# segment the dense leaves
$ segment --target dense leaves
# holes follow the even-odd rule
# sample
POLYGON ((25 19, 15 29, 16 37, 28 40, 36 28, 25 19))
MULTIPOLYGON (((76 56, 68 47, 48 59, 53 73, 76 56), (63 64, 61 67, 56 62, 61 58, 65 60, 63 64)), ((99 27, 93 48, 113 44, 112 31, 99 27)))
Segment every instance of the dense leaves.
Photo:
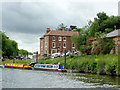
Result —
POLYGON ((89 24, 84 27, 79 29, 75 27, 77 29, 74 31, 78 31, 79 32, 79 36, 75 35, 72 36, 71 39, 76 45, 77 43, 77 49, 81 51, 82 54, 88 54, 86 55, 93 54, 106 54, 110 53, 111 49, 114 48, 114 43, 113 39, 107 38, 104 36, 108 33, 109 33, 114 30, 118 28, 119 26, 120 28, 120 17, 116 16, 109 16, 105 14, 107 13, 101 12, 96 15, 98 16, 94 18, 94 21, 91 21, 91 20, 87 23, 89 24), (92 53, 90 52, 92 48, 92 44, 94 44, 90 42, 92 41, 97 41, 95 48, 94 48, 92 53))
POLYGON ((0 56, 1 54, 0 58, 2 56, 5 58, 10 58, 8 57, 13 56, 13 52, 15 55, 16 56, 20 55, 21 56, 25 56, 29 54, 32 55, 32 53, 27 51, 27 50, 20 49, 19 51, 18 46, 18 45, 16 41, 8 39, 10 38, 6 36, 5 33, 4 34, 1 30, 0 33, 0 56))
POLYGON ((63 31, 67 31, 67 26, 65 26, 62 22, 59 26, 58 24, 58 27, 55 29, 58 30, 62 29, 63 31))
POLYGON ((2 40, 1 43, 2 41, 2 53, 3 57, 7 57, 10 58, 8 57, 13 56, 13 51, 15 54, 15 56, 18 55, 18 45, 16 41, 8 39, 10 38, 8 37, 3 33, 0 31, 2 38, 1 36, 2 40))

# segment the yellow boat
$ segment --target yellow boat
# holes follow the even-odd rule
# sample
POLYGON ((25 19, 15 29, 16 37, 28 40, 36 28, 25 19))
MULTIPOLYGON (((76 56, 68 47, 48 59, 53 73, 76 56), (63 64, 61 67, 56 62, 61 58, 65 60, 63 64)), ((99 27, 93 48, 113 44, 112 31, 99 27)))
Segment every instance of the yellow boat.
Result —
POLYGON ((32 69, 31 66, 30 66, 27 64, 14 63, 5 63, 4 67, 7 68, 12 68, 25 69, 32 69))

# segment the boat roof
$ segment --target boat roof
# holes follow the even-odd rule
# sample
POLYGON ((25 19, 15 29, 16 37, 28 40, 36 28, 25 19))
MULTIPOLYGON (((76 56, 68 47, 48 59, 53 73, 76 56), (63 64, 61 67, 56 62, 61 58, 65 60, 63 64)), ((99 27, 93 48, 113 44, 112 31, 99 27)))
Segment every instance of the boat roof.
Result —
MULTIPOLYGON (((40 65, 60 65, 58 64, 37 64, 40 65)), ((36 64, 35 63, 35 65, 36 65, 36 64)))

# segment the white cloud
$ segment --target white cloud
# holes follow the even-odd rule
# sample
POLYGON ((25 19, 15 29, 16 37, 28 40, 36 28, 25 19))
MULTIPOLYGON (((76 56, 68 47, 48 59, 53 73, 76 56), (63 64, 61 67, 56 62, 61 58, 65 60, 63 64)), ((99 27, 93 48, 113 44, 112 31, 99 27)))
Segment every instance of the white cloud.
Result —
POLYGON ((21 0, 23 1, 17 0, 11 0, 14 2, 9 2, 6 0, 1 4, 3 4, 2 11, 3 18, 2 16, 3 23, 2 21, 3 27, 4 30, 5 28, 6 33, 10 38, 15 40, 18 42, 19 48, 28 49, 26 50, 33 51, 38 51, 39 49, 39 39, 45 32, 47 27, 51 27, 49 28, 54 29, 61 23, 63 23, 68 26, 73 25, 77 25, 78 27, 82 27, 86 25, 88 21, 88 20, 92 19, 93 20, 97 13, 103 11, 107 13, 107 15, 117 15, 118 13, 118 1, 120 0, 41 0, 37 1, 29 0, 21 0))

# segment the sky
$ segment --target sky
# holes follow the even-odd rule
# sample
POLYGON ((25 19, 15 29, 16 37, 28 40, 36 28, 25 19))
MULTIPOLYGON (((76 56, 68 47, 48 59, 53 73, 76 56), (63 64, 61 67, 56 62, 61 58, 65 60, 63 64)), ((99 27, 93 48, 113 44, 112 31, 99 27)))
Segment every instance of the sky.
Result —
POLYGON ((46 28, 50 28, 51 30, 55 30, 59 24, 64 23, 66 26, 75 25, 80 28, 80 27, 84 27, 88 22, 90 20, 94 20, 94 18, 98 12, 104 12, 108 15, 110 16, 113 15, 117 16, 118 14, 118 1, 120 0, 20 0, 15 0, 17 1, 12 0, 8 2, 8 0, 4 0, 3 2, 2 0, 2 4, 0 2, 0 6, 2 5, 2 12, 0 13, 2 17, 2 30, 10 39, 15 40, 18 44, 18 48, 27 50, 30 52, 40 51, 40 37, 46 32, 46 28))

